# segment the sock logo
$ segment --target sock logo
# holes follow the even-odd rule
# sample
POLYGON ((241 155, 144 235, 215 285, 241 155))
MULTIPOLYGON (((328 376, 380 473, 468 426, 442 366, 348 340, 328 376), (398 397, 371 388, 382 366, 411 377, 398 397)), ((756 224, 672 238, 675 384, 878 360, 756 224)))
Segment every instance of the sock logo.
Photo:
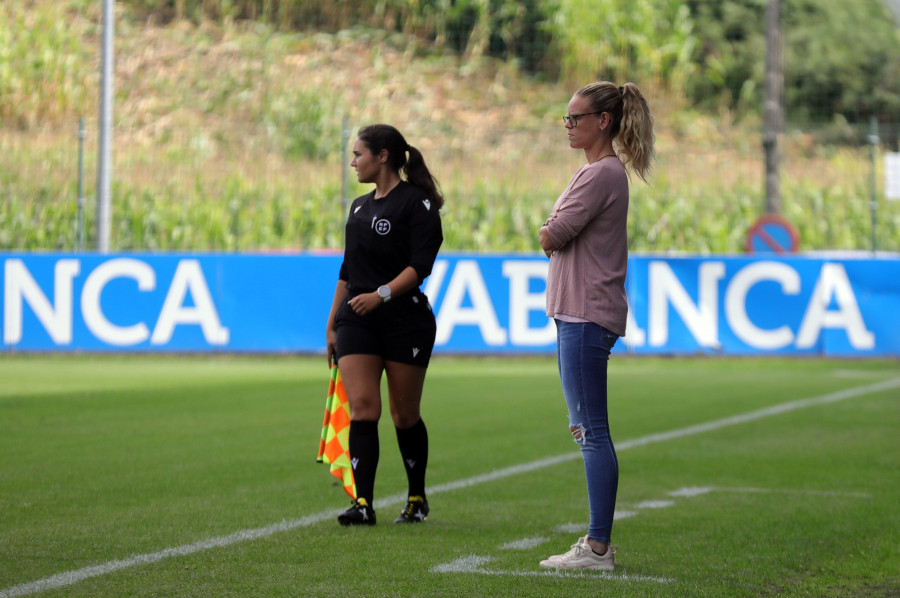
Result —
POLYGON ((415 460, 411 459, 406 459, 406 463, 407 463, 410 469, 414 469, 416 462, 415 460))
POLYGON ((355 470, 359 461, 359 459, 357 458, 352 458, 351 461, 352 466, 353 470, 355 470))

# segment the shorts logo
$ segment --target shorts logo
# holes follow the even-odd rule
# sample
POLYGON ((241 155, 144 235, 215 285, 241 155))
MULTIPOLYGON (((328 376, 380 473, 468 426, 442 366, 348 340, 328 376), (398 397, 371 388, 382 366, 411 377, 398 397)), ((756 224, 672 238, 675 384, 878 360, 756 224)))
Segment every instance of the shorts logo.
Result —
POLYGON ((420 351, 420 349, 415 347, 412 349, 413 358, 417 357, 417 356, 420 351))
POLYGON ((388 219, 382 219, 375 222, 374 226, 374 230, 380 235, 387 235, 391 229, 391 225, 388 219))

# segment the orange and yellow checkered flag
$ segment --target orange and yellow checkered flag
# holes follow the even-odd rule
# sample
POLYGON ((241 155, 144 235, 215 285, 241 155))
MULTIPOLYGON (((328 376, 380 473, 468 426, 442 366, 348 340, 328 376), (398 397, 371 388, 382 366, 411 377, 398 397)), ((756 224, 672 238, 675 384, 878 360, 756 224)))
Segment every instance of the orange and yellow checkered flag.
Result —
POLYGON ((357 499, 356 489, 349 449, 350 407, 337 364, 332 364, 331 374, 319 447, 317 461, 330 464, 330 472, 341 480, 344 488, 353 500, 357 499))

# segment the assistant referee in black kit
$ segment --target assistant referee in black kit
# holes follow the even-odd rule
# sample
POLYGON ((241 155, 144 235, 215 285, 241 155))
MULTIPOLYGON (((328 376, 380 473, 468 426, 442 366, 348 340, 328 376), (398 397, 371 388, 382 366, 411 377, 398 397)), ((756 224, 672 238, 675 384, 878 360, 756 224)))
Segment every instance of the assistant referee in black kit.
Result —
POLYGON ((345 252, 326 329, 328 362, 337 359, 351 411, 349 446, 358 498, 337 520, 343 525, 374 525, 377 517, 373 508, 374 481, 379 457, 378 422, 382 413, 381 388, 382 372, 387 374, 390 410, 409 483, 408 502, 394 523, 423 522, 430 511, 425 492, 425 477, 428 455, 428 434, 419 412, 424 382, 435 339, 436 329, 435 318, 426 296, 418 288, 431 271, 443 238, 439 211, 443 204, 441 193, 419 150, 409 145, 396 127, 380 124, 361 128, 353 148, 353 166, 361 183, 374 183, 375 190, 352 201, 346 226, 345 252))

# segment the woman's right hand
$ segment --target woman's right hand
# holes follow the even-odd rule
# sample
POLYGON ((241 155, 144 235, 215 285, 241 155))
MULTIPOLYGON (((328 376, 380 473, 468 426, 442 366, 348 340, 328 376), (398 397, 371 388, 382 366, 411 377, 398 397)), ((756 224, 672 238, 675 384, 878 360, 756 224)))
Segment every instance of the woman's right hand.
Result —
POLYGON ((333 364, 337 363, 336 355, 337 335, 337 330, 330 326, 326 330, 326 350, 329 368, 331 368, 333 364))
POLYGON ((348 295, 347 282, 339 279, 335 288, 335 292, 330 312, 326 322, 326 350, 328 363, 330 368, 337 363, 337 333, 335 321, 342 304, 348 295))

